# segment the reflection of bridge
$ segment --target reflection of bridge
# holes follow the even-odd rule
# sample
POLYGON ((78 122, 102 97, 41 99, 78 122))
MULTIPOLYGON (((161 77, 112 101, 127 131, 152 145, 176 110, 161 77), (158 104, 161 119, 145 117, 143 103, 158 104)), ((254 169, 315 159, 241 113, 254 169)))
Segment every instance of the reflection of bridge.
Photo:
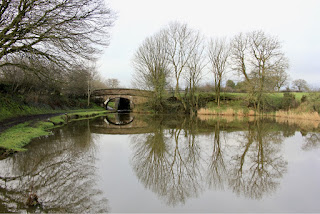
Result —
POLYGON ((134 105, 144 103, 148 100, 149 97, 151 97, 153 93, 150 91, 134 89, 127 89, 116 88, 112 89, 105 89, 95 90, 92 95, 93 97, 101 103, 101 105, 103 104, 107 107, 109 102, 111 101, 115 102, 114 110, 132 110, 134 107, 134 105))
POLYGON ((108 114, 105 119, 98 124, 95 124, 91 129, 92 132, 98 134, 130 134, 138 134, 149 133, 153 131, 148 124, 141 120, 137 119, 136 119, 130 114, 120 114, 117 113, 113 114, 108 114))

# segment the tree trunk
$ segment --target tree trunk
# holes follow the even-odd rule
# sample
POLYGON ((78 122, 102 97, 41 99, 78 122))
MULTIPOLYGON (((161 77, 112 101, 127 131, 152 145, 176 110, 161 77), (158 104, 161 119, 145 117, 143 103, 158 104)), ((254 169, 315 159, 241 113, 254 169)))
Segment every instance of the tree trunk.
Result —
POLYGON ((87 98, 88 98, 87 102, 87 106, 91 105, 90 104, 90 92, 91 94, 90 89, 90 82, 88 79, 88 85, 87 98))

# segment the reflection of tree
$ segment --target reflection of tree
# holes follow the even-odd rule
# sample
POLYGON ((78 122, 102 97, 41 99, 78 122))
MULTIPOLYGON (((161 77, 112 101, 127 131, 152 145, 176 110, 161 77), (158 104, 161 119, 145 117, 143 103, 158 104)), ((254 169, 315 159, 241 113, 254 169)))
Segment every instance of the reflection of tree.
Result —
POLYGON ((221 135, 220 126, 220 121, 217 121, 217 123, 215 126, 214 130, 212 154, 209 158, 209 163, 207 177, 209 187, 212 188, 212 187, 217 188, 223 189, 224 184, 223 184, 226 177, 226 166, 224 161, 222 148, 221 144, 220 133, 221 135))
POLYGON ((279 147, 282 140, 280 133, 272 131, 263 121, 256 120, 254 124, 249 124, 249 130, 244 135, 242 141, 236 149, 237 153, 232 157, 231 164, 232 167, 229 173, 229 184, 236 194, 242 194, 250 198, 261 199, 264 194, 274 191, 279 184, 279 180, 285 171, 286 171, 287 163, 279 153, 280 149, 279 147))
POLYGON ((281 123, 283 135, 285 137, 295 136, 294 135, 296 131, 297 127, 293 125, 291 125, 287 122, 285 123, 281 123))
MULTIPOLYGON (((273 123, 262 121, 247 122, 248 126, 248 131, 234 132, 223 132, 227 127, 226 123, 219 120, 214 122, 210 127, 214 127, 214 132, 212 136, 213 143, 207 145, 205 141, 200 143, 198 132, 202 130, 207 134, 208 126, 202 128, 198 126, 197 122, 192 120, 185 120, 180 126, 172 127, 168 130, 164 130, 160 124, 156 132, 142 135, 132 138, 133 142, 133 153, 132 164, 138 178, 145 186, 166 200, 167 204, 174 205, 180 203, 184 203, 187 198, 197 196, 204 188, 224 188, 226 183, 236 193, 254 199, 260 199, 266 194, 271 193, 278 187, 280 179, 286 170, 287 164, 281 155, 281 143, 283 140, 283 134, 275 128, 273 123)), ((232 126, 239 127, 239 123, 232 126)))
POLYGON ((312 132, 313 133, 309 133, 303 138, 305 139, 305 143, 302 147, 303 150, 310 150, 315 149, 320 147, 320 133, 316 133, 312 132))
POLYGON ((161 127, 154 133, 146 134, 133 138, 133 145, 134 155, 132 159, 132 164, 138 178, 145 186, 156 193, 165 200, 168 205, 175 205, 179 203, 185 203, 185 200, 190 197, 195 196, 201 191, 201 177, 200 148, 196 140, 195 134, 192 131, 192 129, 185 130, 184 135, 182 135, 182 129, 175 129, 168 131, 163 131, 161 127), (164 137, 170 135, 172 137, 164 137))
POLYGON ((55 135, 48 138, 44 144, 39 139, 29 147, 27 152, 19 153, 12 157, 5 160, 1 171, 0 184, 0 202, 4 207, 0 211, 9 212, 18 212, 24 210, 27 196, 31 191, 37 194, 42 205, 39 209, 43 212, 107 212, 107 200, 99 198, 101 191, 94 189, 95 183, 95 170, 94 165, 95 159, 93 153, 95 152, 92 146, 93 137, 90 133, 89 127, 86 120, 81 123, 77 122, 78 126, 64 127, 63 129, 55 130, 55 135))

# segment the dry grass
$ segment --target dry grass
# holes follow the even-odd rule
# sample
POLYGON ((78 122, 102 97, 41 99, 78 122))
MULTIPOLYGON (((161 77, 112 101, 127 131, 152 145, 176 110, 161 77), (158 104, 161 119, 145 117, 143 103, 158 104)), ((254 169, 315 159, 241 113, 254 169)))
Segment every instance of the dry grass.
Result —
MULTIPOLYGON (((263 116, 276 118, 276 121, 280 123, 286 123, 292 125, 297 125, 302 128, 309 129, 318 128, 320 124, 320 115, 316 112, 299 112, 290 110, 292 111, 278 111, 274 113, 270 114, 265 114, 263 116)), ((198 118, 201 120, 213 120, 219 118, 224 119, 227 121, 241 120, 241 118, 247 118, 250 120, 254 120, 257 115, 255 111, 251 110, 245 112, 242 110, 235 111, 235 110, 230 108, 225 110, 218 110, 220 111, 215 110, 202 108, 198 112, 198 118)))
POLYGON ((275 115, 276 117, 283 118, 299 119, 302 120, 320 121, 320 114, 319 116, 318 112, 303 112, 299 113, 292 111, 277 111, 275 115))
POLYGON ((246 115, 249 116, 255 116, 256 114, 256 112, 252 110, 249 110, 248 114, 246 115))
POLYGON ((249 112, 245 112, 242 110, 237 110, 237 111, 231 108, 225 109, 227 110, 222 110, 218 111, 210 109, 205 108, 201 108, 198 112, 198 115, 219 115, 236 116, 243 117, 252 116, 256 116, 256 115, 255 111, 251 110, 247 111, 249 112))
MULTIPOLYGON (((249 112, 244 112, 243 110, 239 110, 237 111, 233 109, 229 108, 224 110, 220 110, 218 111, 210 109, 205 108, 201 108, 198 112, 198 115, 220 115, 239 116, 257 116, 256 112, 252 110, 247 111, 249 112)), ((281 110, 276 112, 274 116, 276 117, 289 118, 299 119, 306 120, 320 121, 320 115, 316 112, 305 112, 287 111, 281 111, 281 110)))
POLYGON ((238 117, 235 117, 231 115, 214 115, 210 114, 212 115, 206 114, 198 114, 197 116, 200 120, 204 121, 215 120, 225 120, 227 122, 232 122, 238 119, 236 118, 238 117))
POLYGON ((298 113, 294 111, 277 111, 275 117, 276 115, 276 121, 280 123, 285 123, 291 125, 296 125, 303 129, 309 130, 318 128, 320 123, 320 114, 319 116, 318 112, 306 112, 298 113))
POLYGON ((200 120, 204 121, 215 120, 223 120, 227 122, 240 121, 244 121, 244 120, 248 121, 252 121, 251 122, 256 120, 256 118, 252 116, 245 116, 247 117, 242 116, 238 117, 240 116, 226 115, 216 115, 210 114, 212 115, 206 114, 198 114, 197 116, 200 120))
POLYGON ((217 115, 216 111, 215 110, 205 109, 207 108, 202 108, 198 110, 197 114, 200 115, 217 115))
POLYGON ((218 111, 210 109, 202 108, 198 111, 199 116, 200 115, 230 115, 234 116, 235 115, 235 111, 234 110, 229 108, 225 110, 222 110, 218 111))

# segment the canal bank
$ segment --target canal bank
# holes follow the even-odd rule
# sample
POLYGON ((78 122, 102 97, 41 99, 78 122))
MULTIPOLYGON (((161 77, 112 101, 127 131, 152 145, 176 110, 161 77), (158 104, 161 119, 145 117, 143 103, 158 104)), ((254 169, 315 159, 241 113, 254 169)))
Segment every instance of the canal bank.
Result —
POLYGON ((16 152, 25 150, 23 147, 27 145, 32 139, 44 136, 51 135, 51 129, 61 126, 69 122, 82 119, 93 118, 99 116, 104 115, 109 111, 92 109, 87 110, 78 110, 77 112, 61 113, 47 114, 27 116, 19 118, 15 118, 10 120, 2 121, 1 127, 2 129, 0 133, 0 159, 4 158, 11 154, 16 152))

